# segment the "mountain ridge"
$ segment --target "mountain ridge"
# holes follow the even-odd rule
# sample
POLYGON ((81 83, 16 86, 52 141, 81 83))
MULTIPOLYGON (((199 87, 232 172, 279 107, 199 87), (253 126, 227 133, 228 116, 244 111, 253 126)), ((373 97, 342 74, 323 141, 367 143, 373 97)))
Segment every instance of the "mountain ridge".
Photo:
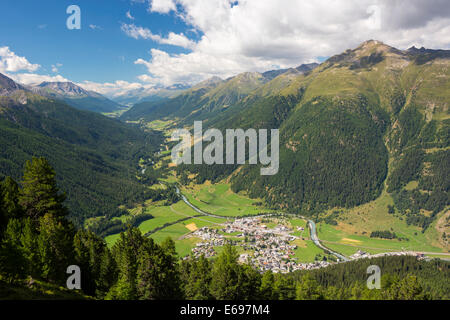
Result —
POLYGON ((176 169, 179 175, 186 169, 194 174, 196 182, 228 180, 235 192, 245 191, 254 198, 264 198, 268 205, 274 208, 315 215, 331 208, 352 208, 377 199, 384 190, 392 198, 399 215, 408 223, 426 230, 438 214, 450 204, 449 166, 450 124, 449 104, 450 98, 450 67, 449 50, 421 50, 413 53, 388 46, 381 42, 372 40, 363 43, 357 47, 331 57, 306 74, 285 73, 262 85, 224 110, 204 116, 196 113, 181 118, 176 108, 174 113, 165 117, 176 125, 191 128, 193 120, 204 120, 203 130, 213 127, 223 131, 228 128, 278 128, 280 132, 280 170, 275 176, 260 176, 260 166, 242 165, 182 166, 176 169), (405 187, 412 181, 415 188, 405 187))
MULTIPOLYGON (((151 132, 144 132, 134 127, 96 113, 77 109, 60 100, 39 95, 28 90, 17 84, 13 85, 9 77, 8 86, 21 89, 6 95, 0 95, 0 173, 0 177, 11 176, 15 179, 19 179, 25 161, 30 160, 33 156, 46 157, 58 172, 57 179, 58 183, 67 193, 67 205, 71 211, 71 219, 78 224, 82 224, 86 218, 94 216, 113 216, 122 213, 118 206, 145 198, 146 188, 135 177, 137 163, 141 157, 148 157, 159 144, 159 136, 151 132)), ((0 79, 7 78, 0 74, 0 79)))
POLYGON ((97 92, 86 90, 79 86, 71 82, 43 82, 38 85, 30 87, 30 90, 40 95, 61 100, 72 106, 81 110, 86 110, 101 113, 110 113, 118 110, 122 107, 115 102, 110 100, 97 92))

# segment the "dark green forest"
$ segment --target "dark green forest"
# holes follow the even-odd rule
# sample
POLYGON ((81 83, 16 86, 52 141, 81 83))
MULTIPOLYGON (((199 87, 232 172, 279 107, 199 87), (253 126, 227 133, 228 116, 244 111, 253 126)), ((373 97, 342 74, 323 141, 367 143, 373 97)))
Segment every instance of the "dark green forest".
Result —
POLYGON ((160 134, 152 131, 144 131, 137 127, 130 126, 91 112, 77 110, 60 102, 29 94, 29 104, 24 106, 19 104, 13 99, 0 101, 0 143, 2 147, 0 151, 0 177, 10 176, 17 180, 21 175, 23 163, 34 156, 45 157, 57 171, 56 180, 68 195, 66 204, 70 209, 69 217, 77 225, 82 225, 86 218, 98 216, 114 217, 123 213, 119 206, 124 205, 131 206, 149 197, 145 181, 139 181, 136 176, 139 169, 138 163, 141 158, 150 159, 161 142, 160 134))
POLYGON ((450 263, 438 260, 420 261, 413 257, 387 257, 369 260, 360 260, 311 271, 301 271, 284 275, 267 272, 262 275, 249 265, 237 263, 238 253, 233 245, 226 245, 224 251, 214 260, 190 257, 181 261, 176 253, 174 241, 169 238, 160 244, 142 235, 139 229, 129 226, 112 248, 108 248, 104 240, 92 232, 77 228, 67 218, 69 211, 64 202, 65 196, 57 186, 54 170, 45 158, 35 158, 26 163, 20 184, 8 177, 1 183, 0 216, 0 299, 7 299, 25 297, 29 299, 150 299, 154 300, 163 299, 253 300, 264 299, 284 300, 351 299, 449 299, 450 285, 450 263), (68 276, 66 270, 69 265, 77 265, 82 269, 81 289, 70 292, 64 288, 68 276), (373 264, 380 266, 382 273, 382 288, 370 290, 365 285, 367 267, 373 264), (53 294, 43 293, 48 287, 53 288, 53 294))

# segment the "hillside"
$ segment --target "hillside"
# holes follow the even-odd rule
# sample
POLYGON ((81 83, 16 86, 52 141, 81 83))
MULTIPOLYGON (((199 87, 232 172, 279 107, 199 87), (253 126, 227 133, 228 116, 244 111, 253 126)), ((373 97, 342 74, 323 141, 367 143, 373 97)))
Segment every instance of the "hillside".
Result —
MULTIPOLYGON (((216 110, 226 106, 221 113, 210 112, 206 118, 199 108, 189 115, 179 112, 184 108, 171 99, 166 104, 174 103, 172 113, 168 110, 164 117, 178 120, 177 125, 192 125, 193 120, 207 119, 203 127, 230 128, 280 128, 280 170, 275 176, 261 176, 258 166, 244 166, 235 172, 237 166, 229 165, 180 167, 197 174, 196 181, 201 182, 208 180, 217 181, 231 177, 233 191, 245 190, 253 197, 263 197, 270 206, 296 212, 315 214, 334 207, 351 208, 377 199, 385 189, 394 200, 395 214, 409 224, 420 227, 424 231, 449 204, 449 117, 450 85, 449 76, 450 52, 445 50, 411 49, 402 51, 377 41, 366 41, 358 47, 332 57, 308 73, 297 73, 291 70, 261 84, 238 99, 230 106, 223 104, 215 105, 216 110)), ((223 84, 204 95, 219 91, 223 84)))
POLYGON ((16 179, 20 177, 25 161, 34 156, 45 156, 58 172, 57 180, 60 186, 67 191, 67 204, 71 211, 73 220, 80 224, 87 217, 101 215, 114 215, 120 212, 118 206, 143 198, 145 188, 136 179, 137 165, 140 158, 153 152, 153 148, 158 145, 159 137, 150 132, 145 133, 138 129, 123 124, 116 120, 110 119, 95 113, 77 110, 57 100, 53 100, 33 93, 21 87, 7 96, 0 96, 0 143, 2 147, 0 151, 0 174, 2 178, 9 175, 16 179))
MULTIPOLYGON (((294 98, 296 93, 303 92, 302 97, 280 126, 281 141, 280 162, 288 165, 281 165, 279 175, 265 179, 252 174, 257 182, 251 191, 258 193, 268 189, 268 199, 292 207, 302 203, 299 208, 307 209, 325 206, 354 206, 376 198, 383 188, 389 164, 390 175, 387 180, 388 191, 397 195, 396 205, 402 212, 413 215, 420 214, 420 209, 431 211, 435 215, 448 204, 448 157, 448 106, 450 88, 448 67, 450 62, 447 56, 429 54, 428 62, 422 63, 423 56, 411 55, 375 41, 370 41, 353 50, 331 58, 309 75, 282 89, 279 95, 294 98), (414 180, 420 181, 418 187, 411 191, 401 190, 409 182, 414 180), (416 206, 411 203, 401 205, 402 201, 414 194, 416 206), (286 181, 284 177, 296 177, 286 181)), ((243 186, 251 181, 243 182, 256 170, 248 168, 249 172, 242 170, 235 183, 243 186)), ((257 102, 246 114, 258 114, 263 103, 257 102)), ((254 127, 256 123, 247 123, 248 127, 254 127)))
POLYGON ((163 118, 180 119, 182 124, 192 124, 193 120, 210 119, 225 113, 237 105, 267 83, 280 75, 289 73, 302 74, 309 72, 315 68, 317 64, 309 64, 290 69, 274 70, 263 73, 251 72, 245 72, 224 80, 216 77, 206 80, 170 99, 165 100, 140 103, 135 105, 129 110, 122 115, 121 119, 126 120, 139 120, 150 121, 163 118))
POLYGON ((96 92, 86 90, 70 82, 44 82, 31 88, 31 90, 38 94, 54 99, 58 99, 64 101, 69 105, 78 109, 102 113, 107 113, 115 111, 121 108, 121 105, 108 99, 100 94, 96 92))
POLYGON ((191 87, 186 85, 180 84, 175 84, 173 85, 164 87, 162 86, 148 87, 150 88, 142 87, 124 92, 120 92, 111 98, 112 100, 121 105, 125 105, 130 107, 136 104, 144 102, 152 102, 161 100, 164 98, 168 98, 173 97, 186 90, 191 87))

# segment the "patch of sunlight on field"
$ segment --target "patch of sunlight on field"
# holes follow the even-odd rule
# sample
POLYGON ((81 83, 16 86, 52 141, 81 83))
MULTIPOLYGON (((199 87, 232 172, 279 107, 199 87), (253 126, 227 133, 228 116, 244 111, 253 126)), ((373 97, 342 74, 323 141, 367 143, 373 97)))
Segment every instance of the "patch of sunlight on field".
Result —
POLYGON ((195 223, 192 223, 185 226, 189 231, 196 231, 198 229, 195 223))
POLYGON ((340 241, 340 242, 345 244, 345 243, 349 244, 347 243, 354 244, 361 244, 361 241, 355 239, 343 238, 340 241))
POLYGON ((222 183, 211 185, 209 182, 201 185, 195 185, 187 187, 183 187, 182 191, 191 203, 206 212, 221 216, 235 217, 247 215, 256 215, 262 213, 272 212, 271 211, 261 206, 254 204, 261 201, 257 199, 251 199, 243 195, 237 194, 231 191, 230 184, 222 183))
MULTIPOLYGON (((393 198, 384 190, 380 197, 373 201, 350 209, 333 209, 328 212, 338 210, 337 226, 328 225, 324 223, 318 223, 318 233, 319 239, 337 244, 356 246, 356 249, 340 246, 345 249, 340 253, 350 252, 355 253, 360 245, 361 250, 376 253, 388 251, 397 251, 406 250, 436 252, 442 252, 443 248, 437 245, 438 236, 433 223, 424 234, 421 228, 411 225, 407 225, 405 217, 399 213, 391 214, 388 213, 388 205, 393 205, 393 198), (400 241, 397 239, 390 240, 386 239, 370 238, 370 234, 374 231, 385 231, 385 230, 393 232, 399 237, 408 239, 408 241, 400 241), (351 239, 343 242, 342 238, 351 239), (355 244, 354 240, 361 241, 355 244)), ((408 187, 413 187, 415 182, 410 182, 408 187)))
POLYGON ((291 244, 297 244, 298 247, 294 250, 294 257, 297 258, 297 262, 302 263, 314 262, 315 260, 316 255, 320 254, 323 255, 325 254, 323 250, 319 248, 310 240, 301 240, 297 239, 291 244))
POLYGON ((404 189, 409 191, 412 190, 416 189, 417 188, 419 183, 417 182, 419 181, 410 181, 404 188, 404 189))

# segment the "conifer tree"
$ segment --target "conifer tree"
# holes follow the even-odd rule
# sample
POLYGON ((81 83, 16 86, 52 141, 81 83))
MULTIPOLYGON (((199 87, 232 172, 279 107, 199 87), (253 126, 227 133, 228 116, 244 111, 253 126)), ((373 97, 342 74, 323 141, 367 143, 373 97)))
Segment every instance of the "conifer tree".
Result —
POLYGON ((23 251, 24 256, 27 261, 27 274, 33 277, 39 277, 41 273, 41 260, 39 255, 38 240, 38 233, 33 222, 30 218, 23 218, 23 226, 21 238, 21 244, 23 251))
POLYGON ((0 244, 0 277, 11 283, 15 280, 25 277, 26 265, 26 261, 24 257, 20 242, 20 238, 22 227, 22 222, 18 219, 10 219, 6 228, 3 241, 0 244))
POLYGON ((239 265, 239 273, 238 280, 239 286, 238 284, 239 292, 238 299, 251 300, 255 300, 260 298, 259 294, 259 290, 261 286, 261 275, 257 272, 255 268, 247 264, 243 265, 239 265))
POLYGON ((117 266, 116 262, 111 253, 108 247, 105 247, 103 252, 101 255, 101 260, 100 265, 99 276, 97 284, 96 296, 100 298, 105 298, 108 292, 113 286, 117 281, 118 273, 117 266))
POLYGON ((15 180, 8 176, 1 184, 1 196, 3 204, 4 213, 7 219, 14 218, 19 218, 23 216, 23 210, 19 203, 20 190, 19 186, 15 180))
POLYGON ((274 292, 276 292, 278 301, 279 300, 294 300, 296 297, 296 283, 292 278, 288 278, 282 275, 278 274, 275 277, 275 281, 274 292))
POLYGON ((323 299, 323 295, 321 291, 322 291, 316 280, 309 275, 305 275, 297 286, 297 290, 296 295, 297 300, 316 300, 323 299))
POLYGON ((113 299, 132 300, 137 299, 138 295, 137 290, 137 277, 138 259, 141 252, 141 248, 145 240, 138 228, 129 228, 127 231, 120 234, 120 238, 114 245, 112 250, 113 252, 113 256, 117 264, 118 272, 118 281, 110 291, 107 296, 108 299, 113 299))
POLYGON ((75 261, 73 253, 73 244, 74 230, 72 225, 67 220, 56 217, 48 213, 39 219, 39 235, 37 239, 38 249, 42 267, 41 272, 41 276, 45 279, 57 282, 61 284, 65 283, 66 275, 66 270, 69 265, 75 264, 75 261))
POLYGON ((266 300, 276 300, 276 292, 274 292, 274 285, 275 281, 273 273, 270 271, 268 271, 263 274, 261 281, 260 294, 261 299, 266 300))
POLYGON ((213 298, 210 292, 210 287, 212 279, 211 275, 212 267, 212 263, 202 255, 196 260, 192 255, 189 259, 181 261, 180 270, 180 274, 182 281, 184 293, 186 299, 201 300, 209 300, 213 298))
POLYGON ((65 194, 60 194, 55 179, 55 172, 48 162, 45 158, 33 158, 32 161, 26 161, 22 183, 22 189, 20 193, 19 202, 25 210, 26 215, 30 217, 35 221, 46 214, 50 214, 56 217, 66 216, 68 212, 67 208, 63 204, 65 198, 65 194))
POLYGON ((144 242, 139 258, 139 262, 137 272, 137 288, 140 299, 165 300, 182 299, 180 280, 177 265, 175 246, 174 242, 169 238, 164 241, 162 247, 157 244, 150 238, 144 242))
POLYGON ((211 291, 214 297, 218 300, 232 300, 238 298, 238 285, 239 287, 238 276, 240 271, 237 261, 238 255, 236 249, 228 243, 224 248, 223 252, 219 255, 214 264, 212 272, 212 276, 211 291))
POLYGON ((84 292, 89 295, 95 295, 99 284, 101 261, 102 263, 102 258, 106 245, 104 241, 96 236, 93 232, 89 231, 79 230, 75 235, 73 243, 76 263, 81 269, 83 273, 82 282, 82 287, 84 292))

